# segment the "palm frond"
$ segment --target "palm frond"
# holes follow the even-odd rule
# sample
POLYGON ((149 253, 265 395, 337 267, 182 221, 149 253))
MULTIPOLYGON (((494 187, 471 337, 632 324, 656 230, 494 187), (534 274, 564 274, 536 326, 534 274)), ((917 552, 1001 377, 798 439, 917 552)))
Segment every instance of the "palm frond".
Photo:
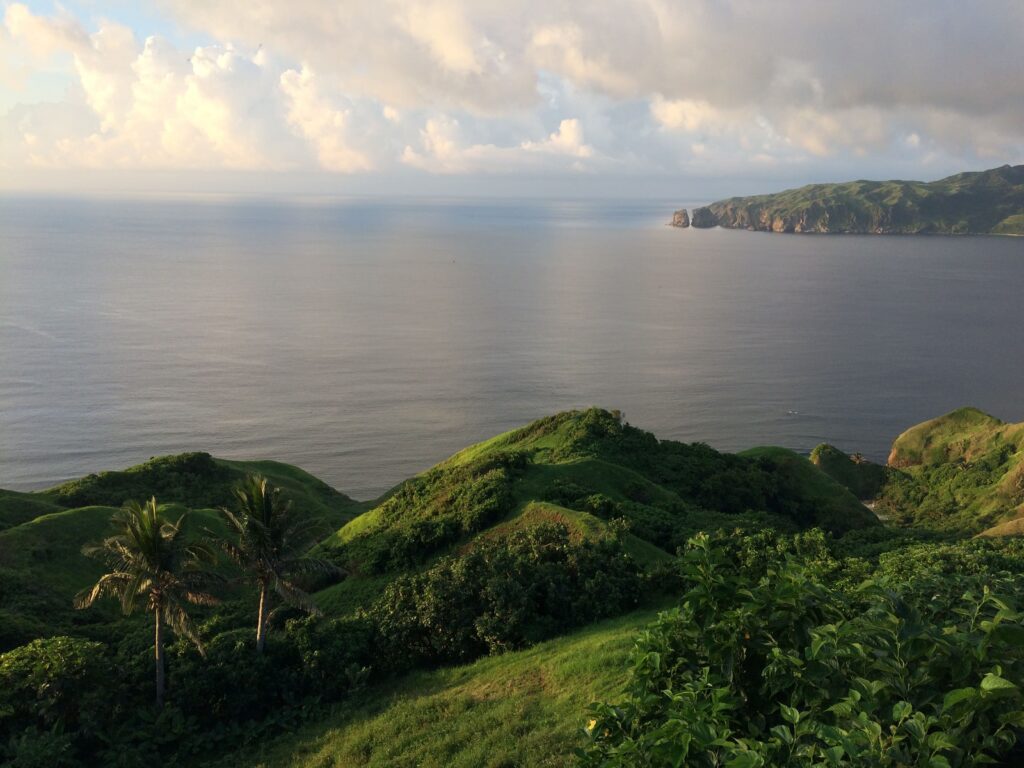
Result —
POLYGON ((276 579, 273 585, 274 591, 288 604, 301 609, 313 615, 322 615, 322 611, 315 603, 310 595, 292 583, 284 579, 276 579))

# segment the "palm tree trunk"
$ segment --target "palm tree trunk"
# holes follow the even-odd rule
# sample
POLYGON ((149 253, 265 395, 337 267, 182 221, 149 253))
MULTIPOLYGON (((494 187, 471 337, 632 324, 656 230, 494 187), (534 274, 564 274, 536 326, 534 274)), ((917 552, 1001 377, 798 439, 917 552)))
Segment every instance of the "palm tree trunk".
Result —
POLYGON ((266 585, 261 584, 260 589, 260 596, 258 613, 257 634, 256 642, 257 644, 257 653, 261 655, 264 649, 266 634, 267 608, 267 589, 266 585))
POLYGON ((159 710, 163 706, 165 687, 165 667, 163 643, 163 630, 162 613, 159 607, 155 612, 155 655, 156 677, 156 705, 159 710))

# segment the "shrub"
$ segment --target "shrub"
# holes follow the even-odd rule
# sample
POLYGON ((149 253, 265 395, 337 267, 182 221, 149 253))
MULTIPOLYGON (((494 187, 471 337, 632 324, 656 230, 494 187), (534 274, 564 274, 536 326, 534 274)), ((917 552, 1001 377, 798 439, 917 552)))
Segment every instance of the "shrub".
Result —
POLYGON ((401 577, 389 586, 367 615, 378 626, 385 648, 384 654, 404 664, 460 661, 523 646, 551 636, 559 631, 620 612, 638 603, 641 571, 623 549, 621 539, 616 536, 595 541, 573 541, 565 525, 547 523, 515 532, 500 540, 482 541, 464 556, 445 558, 422 574, 401 577))
POLYGON ((76 638, 60 636, 35 640, 0 656, 0 746, 7 744, 8 756, 18 764, 47 764, 60 765, 69 764, 74 758, 71 742, 61 734, 74 732, 77 738, 86 741, 95 738, 103 729, 117 695, 116 684, 117 676, 102 644, 76 638))
POLYGON ((680 607, 664 614, 640 636, 632 655, 632 679, 624 703, 595 705, 580 758, 581 766, 739 766, 898 765, 961 766, 989 762, 1012 747, 1024 722, 1024 699, 1018 686, 1024 671, 1024 625, 1012 602, 1021 596, 1017 581, 1002 582, 1007 593, 999 597, 977 577, 918 582, 900 592, 884 580, 864 583, 853 596, 822 582, 819 570, 790 555, 755 578, 743 573, 736 560, 704 536, 697 536, 684 556, 684 572, 690 586, 680 607))

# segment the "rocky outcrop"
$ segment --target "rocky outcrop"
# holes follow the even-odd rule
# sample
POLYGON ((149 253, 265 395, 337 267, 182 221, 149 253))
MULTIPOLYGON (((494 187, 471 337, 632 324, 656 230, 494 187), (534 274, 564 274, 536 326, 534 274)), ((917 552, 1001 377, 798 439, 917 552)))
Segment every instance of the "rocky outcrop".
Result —
POLYGON ((688 228, 690 224, 688 213, 686 209, 681 209, 674 212, 671 221, 671 226, 681 228, 688 228))
POLYGON ((709 207, 702 207, 694 210, 691 225, 696 228, 709 228, 719 225, 718 219, 714 211, 709 207))

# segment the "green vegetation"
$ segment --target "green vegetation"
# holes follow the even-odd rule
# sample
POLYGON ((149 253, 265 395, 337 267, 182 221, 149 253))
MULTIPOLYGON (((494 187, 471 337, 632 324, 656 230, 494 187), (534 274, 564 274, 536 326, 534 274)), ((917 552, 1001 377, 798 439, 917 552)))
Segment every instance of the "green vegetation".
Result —
POLYGON ((833 446, 823 443, 813 449, 810 455, 810 461, 823 472, 848 489, 860 500, 871 500, 876 498, 888 480, 887 468, 864 459, 860 454, 848 455, 833 446))
POLYGON ((275 593, 286 604, 317 614, 319 610, 307 593, 295 581, 297 574, 332 573, 337 569, 325 561, 304 555, 317 542, 312 517, 296 513, 291 501, 283 498, 280 488, 271 486, 264 476, 251 475, 234 489, 237 508, 233 511, 223 507, 220 511, 228 535, 219 538, 219 546, 255 587, 259 596, 256 626, 256 651, 262 655, 265 645, 271 595, 275 593))
POLYGON ((812 556, 768 550, 752 562, 729 541, 717 543, 702 534, 691 541, 679 564, 687 588, 678 607, 665 613, 640 636, 631 655, 632 675, 624 702, 594 706, 580 766, 902 766, 961 766, 991 763, 1015 747, 1024 724, 1024 615, 1017 608, 1024 593, 1022 547, 1007 556, 1013 570, 993 572, 986 558, 962 559, 959 568, 942 574, 903 556, 904 573, 898 578, 884 569, 852 588, 834 577, 851 565, 833 562, 823 553, 812 556))
POLYGON ((1018 519, 1024 516, 1024 424, 1006 424, 976 409, 964 408, 921 424, 905 432, 895 441, 889 459, 891 469, 888 481, 879 494, 876 506, 877 512, 897 524, 946 532, 969 533, 1010 534, 1019 529, 1018 519))
POLYGON ((692 225, 696 227, 722 227, 781 232, 888 234, 989 234, 1024 235, 1024 165, 1004 166, 985 171, 959 174, 931 183, 908 181, 858 181, 834 184, 816 184, 772 194, 725 199, 694 211, 692 225))
POLYGON ((592 409, 557 414, 466 449, 402 484, 378 502, 360 505, 297 469, 268 462, 224 462, 200 453, 161 458, 122 472, 103 473, 35 494, 0 493, 0 619, 0 759, 16 765, 152 764, 379 765, 565 765, 578 747, 584 765, 968 765, 973 755, 1003 758, 1020 732, 1022 539, 967 537, 1013 511, 993 506, 1015 480, 1021 430, 968 409, 908 431, 894 445, 894 467, 882 468, 822 445, 809 458, 770 446, 730 456, 704 445, 662 441, 625 423, 618 413, 592 409), (89 611, 73 611, 72 596, 91 585, 117 583, 122 602, 140 597, 157 616, 168 595, 176 596, 178 633, 164 642, 145 615, 126 616, 102 599, 89 611), (167 670, 163 708, 152 708, 153 659, 163 646, 167 670), (119 559, 106 568, 80 553, 83 544, 104 540, 119 559), (178 590, 193 578, 217 585, 215 606, 202 590, 178 590), (165 506, 134 507, 131 496, 149 497, 158 488, 165 506), (882 525, 862 501, 873 501, 896 526, 882 525), (223 555, 215 564, 186 557, 216 550, 223 555), (934 505, 954 498, 936 525, 934 505), (621 702, 597 707, 585 729, 590 701, 621 702), (652 608, 679 606, 655 619, 652 608))
POLYGON ((204 561, 213 561, 208 548, 186 541, 182 526, 183 518, 169 522, 160 513, 154 496, 146 504, 129 501, 110 519, 118 533, 95 545, 85 545, 84 554, 102 560, 108 569, 95 584, 75 596, 75 608, 89 608, 103 595, 116 596, 125 615, 133 613, 140 599, 145 601, 145 609, 153 614, 155 631, 156 706, 163 707, 165 688, 164 634, 166 626, 201 649, 201 641, 187 610, 187 605, 214 605, 218 600, 206 590, 214 574, 202 568, 204 561))
POLYGON ((626 681, 626 661, 638 630, 656 617, 652 611, 642 611, 605 621, 572 634, 518 651, 487 657, 467 665, 414 673, 367 693, 356 702, 292 734, 257 744, 223 761, 224 768, 242 763, 257 768, 319 768, 323 766, 364 766, 380 768, 415 765, 424 768, 496 768, 500 766, 564 766, 571 762, 586 709, 592 701, 614 695, 626 681))

